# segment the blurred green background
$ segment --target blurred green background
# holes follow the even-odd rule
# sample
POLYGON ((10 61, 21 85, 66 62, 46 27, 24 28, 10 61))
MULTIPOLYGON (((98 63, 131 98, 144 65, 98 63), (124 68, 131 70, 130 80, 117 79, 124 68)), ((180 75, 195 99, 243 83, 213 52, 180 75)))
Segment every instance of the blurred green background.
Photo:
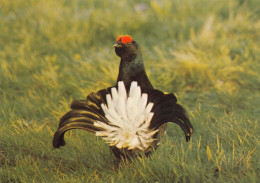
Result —
POLYGON ((76 0, 0 0, 0 182, 150 182, 257 182, 260 178, 259 148, 260 86, 260 0, 254 0, 157 0, 148 1, 76 0), (183 133, 177 125, 170 124, 167 134, 158 150, 149 158, 140 158, 121 164, 118 169, 114 164, 115 158, 110 154, 108 146, 100 139, 84 131, 76 130, 67 133, 67 146, 57 150, 52 148, 52 137, 58 125, 59 118, 67 111, 72 100, 85 98, 90 92, 114 85, 117 77, 120 59, 115 54, 112 45, 119 34, 129 34, 138 42, 142 49, 145 67, 151 82, 157 89, 167 92, 174 92, 180 102, 187 110, 195 130, 191 142, 186 143, 183 133))

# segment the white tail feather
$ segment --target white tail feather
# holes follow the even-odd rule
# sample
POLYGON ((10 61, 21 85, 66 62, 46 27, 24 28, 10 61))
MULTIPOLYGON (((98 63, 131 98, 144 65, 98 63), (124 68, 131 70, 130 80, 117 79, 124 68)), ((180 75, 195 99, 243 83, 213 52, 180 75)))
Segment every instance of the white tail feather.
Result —
POLYGON ((107 119, 110 120, 108 124, 98 121, 94 123, 94 125, 103 129, 104 130, 96 132, 96 136, 102 136, 105 141, 111 146, 115 146, 119 148, 138 149, 142 150, 147 148, 155 139, 152 138, 153 136, 158 130, 150 130, 149 127, 153 114, 151 111, 154 103, 149 103, 147 106, 148 95, 144 93, 143 95, 141 92, 141 88, 137 84, 137 82, 132 82, 130 88, 128 96, 125 88, 124 84, 121 80, 118 84, 118 91, 115 87, 111 89, 111 95, 107 94, 106 98, 107 102, 107 105, 101 104, 103 110, 107 119))

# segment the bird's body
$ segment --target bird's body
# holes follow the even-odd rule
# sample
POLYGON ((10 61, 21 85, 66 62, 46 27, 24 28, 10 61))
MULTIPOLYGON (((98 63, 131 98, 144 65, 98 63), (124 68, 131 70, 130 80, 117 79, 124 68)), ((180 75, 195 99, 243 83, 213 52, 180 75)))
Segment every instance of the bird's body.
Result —
POLYGON ((193 130, 185 111, 177 102, 176 97, 172 94, 165 94, 159 90, 155 90, 149 80, 145 71, 140 46, 129 36, 119 36, 116 43, 114 45, 116 53, 121 59, 116 86, 101 90, 96 93, 91 93, 85 100, 73 101, 71 107, 73 109, 63 116, 60 121, 59 127, 54 136, 53 143, 53 147, 59 147, 65 145, 64 134, 67 130, 76 129, 84 129, 102 137, 109 145, 112 151, 118 159, 124 158, 137 155, 143 152, 148 155, 153 150, 157 148, 161 139, 165 132, 167 122, 175 122, 182 128, 186 136, 186 140, 188 141, 193 130))

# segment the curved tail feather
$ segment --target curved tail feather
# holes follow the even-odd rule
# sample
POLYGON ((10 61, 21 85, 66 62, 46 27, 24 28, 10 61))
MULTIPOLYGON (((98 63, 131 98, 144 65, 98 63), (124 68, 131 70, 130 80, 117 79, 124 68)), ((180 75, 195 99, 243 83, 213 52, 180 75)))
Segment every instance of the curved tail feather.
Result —
POLYGON ((157 129, 158 128, 162 125, 168 122, 173 122, 177 124, 181 127, 184 132, 186 137, 186 141, 190 141, 190 136, 193 132, 193 128, 188 117, 186 112, 182 106, 177 103, 177 101, 176 97, 172 94, 168 94, 158 95, 158 93, 151 94, 153 95, 157 95, 157 97, 155 101, 153 101, 155 106, 152 110, 153 113, 154 111, 154 116, 151 122, 151 123, 150 127, 153 128, 157 129))
POLYGON ((80 122, 75 121, 71 122, 66 125, 65 125, 58 129, 54 135, 53 143, 53 147, 58 148, 61 146, 64 146, 66 144, 64 140, 64 135, 66 131, 73 129, 83 129, 93 133, 100 130, 100 129, 94 126, 92 125, 94 124, 89 124, 85 122, 80 122))
POLYGON ((100 91, 96 93, 92 93, 87 96, 86 100, 81 100, 73 101, 71 105, 72 110, 65 114, 60 120, 59 126, 57 130, 54 135, 53 142, 53 147, 58 148, 65 145, 64 136, 65 132, 72 129, 83 129, 88 131, 94 133, 101 130, 101 128, 94 126, 94 122, 99 121, 100 121, 107 124, 108 120, 105 118, 104 113, 101 107, 101 103, 106 103, 105 98, 106 100, 106 94, 109 93, 109 87, 108 89, 100 90, 100 91))

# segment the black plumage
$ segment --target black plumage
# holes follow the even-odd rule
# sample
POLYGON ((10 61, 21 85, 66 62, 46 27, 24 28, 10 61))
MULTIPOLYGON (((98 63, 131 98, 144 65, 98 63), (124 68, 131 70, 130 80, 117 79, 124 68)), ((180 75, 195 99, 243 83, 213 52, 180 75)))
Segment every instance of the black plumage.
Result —
MULTIPOLYGON (((158 90, 154 89, 149 80, 145 71, 140 46, 129 36, 119 36, 116 43, 114 45, 116 54, 121 58, 117 82, 123 81, 128 94, 130 86, 133 81, 136 81, 141 88, 141 92, 148 94, 148 103, 152 102, 154 105, 152 109, 154 115, 150 123, 149 130, 155 130, 159 129, 159 131, 153 136, 154 140, 149 147, 144 150, 144 153, 149 154, 152 150, 157 148, 159 142, 164 134, 167 122, 173 122, 179 125, 184 132, 187 141, 190 141, 190 136, 193 131, 193 128, 183 107, 177 103, 177 100, 174 94, 165 94, 158 90)), ((111 93, 111 87, 88 95, 86 100, 80 100, 72 102, 71 107, 72 110, 65 114, 60 120, 58 129, 54 135, 53 144, 55 148, 65 145, 64 136, 65 132, 72 129, 83 129, 93 133, 100 131, 103 129, 94 125, 95 121, 100 121, 106 124, 110 124, 100 104, 107 104, 106 95, 111 93)), ((114 146, 110 148, 117 158, 127 157, 138 154, 140 150, 124 148, 120 149, 114 146)), ((118 88, 117 84, 113 87, 118 88)))

